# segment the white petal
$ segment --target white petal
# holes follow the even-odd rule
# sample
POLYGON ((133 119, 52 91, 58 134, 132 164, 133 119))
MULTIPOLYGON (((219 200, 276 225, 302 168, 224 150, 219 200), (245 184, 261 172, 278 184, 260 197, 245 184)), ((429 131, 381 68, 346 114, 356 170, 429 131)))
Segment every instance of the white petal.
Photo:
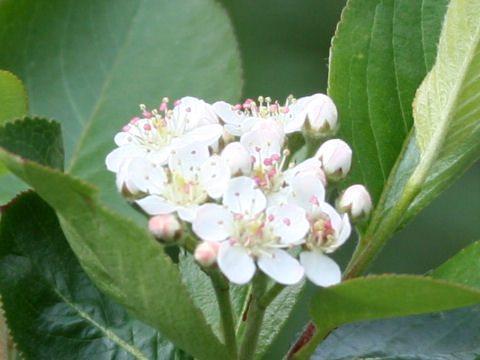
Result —
POLYGON ((281 147, 283 142, 283 138, 273 132, 269 132, 268 130, 260 129, 261 130, 251 131, 246 133, 242 135, 240 141, 250 152, 254 156, 256 160, 257 164, 261 164, 265 159, 269 158, 273 155, 281 155, 281 147))
POLYGON ((300 206, 306 210, 311 216, 315 209, 320 209, 320 205, 324 202, 325 194, 325 190, 321 180, 317 176, 311 175, 306 175, 304 176, 298 176, 291 179, 290 184, 292 190, 289 197, 289 202, 300 206))
POLYGON ((143 148, 138 145, 130 144, 115 149, 108 154, 105 160, 106 166, 108 170, 114 172, 118 172, 121 165, 124 160, 131 157, 144 157, 146 153, 146 149, 143 148))
POLYGON ((348 214, 345 213, 342 218, 342 227, 339 233, 337 241, 337 246, 339 246, 343 244, 349 237, 351 233, 351 225, 349 219, 348 214))
POLYGON ((272 206, 267 209, 267 218, 272 219, 269 223, 273 226, 275 235, 279 236, 282 244, 296 244, 301 243, 303 239, 310 227, 309 221, 307 219, 305 210, 296 205, 291 204, 287 204, 282 206, 272 206))
POLYGON ((158 215, 171 213, 175 211, 177 207, 174 205, 165 201, 162 197, 155 195, 151 195, 136 201, 137 204, 147 213, 151 215, 158 215))
POLYGON ((272 249, 269 253, 259 257, 257 261, 259 268, 265 273, 277 282, 281 284, 288 285, 296 284, 303 278, 304 270, 297 260, 290 256, 286 251, 279 249, 272 249))
POLYGON ((127 171, 131 174, 131 180, 135 186, 143 192, 153 194, 159 194, 163 192, 164 185, 167 180, 167 178, 163 168, 156 165, 144 158, 135 158, 130 161, 127 171))
POLYGON ((187 222, 191 222, 195 219, 198 208, 198 205, 193 205, 189 207, 177 206, 176 210, 179 217, 181 219, 187 222))
POLYGON ((265 209, 266 203, 266 198, 262 191, 258 187, 256 183, 250 178, 243 176, 240 177, 232 178, 229 182, 223 198, 223 204, 226 205, 231 212, 242 214, 249 216, 254 216, 265 209))
POLYGON ((220 138, 223 132, 223 127, 218 124, 206 124, 208 125, 203 125, 196 128, 183 135, 180 139, 183 144, 193 144, 193 143, 205 145, 207 146, 210 145, 220 138))
POLYGON ((197 211, 196 216, 192 224, 192 229, 201 239, 209 241, 223 241, 233 233, 233 214, 220 205, 207 203, 209 204, 201 205, 197 211))
MULTIPOLYGON (((232 105, 227 103, 223 101, 219 101, 212 105, 216 113, 225 123, 235 125, 241 125, 245 117, 245 113, 239 110, 235 110, 232 105)), ((236 129, 240 127, 234 126, 236 129)))
POLYGON ((316 285, 326 287, 340 283, 341 279, 341 270, 334 260, 333 260, 319 251, 308 251, 300 253, 300 262, 304 267, 306 276, 316 285))
POLYGON ((189 180, 194 179, 196 174, 198 174, 201 165, 207 160, 209 156, 208 147, 204 145, 194 144, 189 144, 186 146, 181 148, 177 148, 174 154, 170 157, 169 162, 169 167, 171 171, 181 174, 184 178, 189 180))
POLYGON ((228 183, 230 179, 230 167, 227 162, 217 155, 213 155, 206 161, 202 164, 201 169, 201 182, 210 197, 217 199, 221 197, 224 193, 227 187, 228 183))
POLYGON ((239 246, 233 246, 227 241, 223 241, 220 247, 217 261, 221 270, 231 282, 241 285, 248 283, 252 278, 256 270, 255 264, 252 258, 248 254, 245 249, 239 246))

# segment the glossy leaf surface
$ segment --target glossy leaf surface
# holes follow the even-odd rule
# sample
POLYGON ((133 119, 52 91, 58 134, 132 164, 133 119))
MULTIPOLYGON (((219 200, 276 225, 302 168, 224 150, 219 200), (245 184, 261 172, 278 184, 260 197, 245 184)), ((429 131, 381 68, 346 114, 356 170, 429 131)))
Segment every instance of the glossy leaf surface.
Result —
POLYGON ((90 359, 107 360, 118 359, 159 360, 173 360, 177 349, 155 330, 134 318, 122 308, 100 292, 85 274, 70 248, 63 234, 54 211, 34 193, 23 193, 2 209, 2 217, 0 229, 0 287, 10 329, 15 339, 18 349, 26 359, 68 359, 74 354, 76 359, 90 359))

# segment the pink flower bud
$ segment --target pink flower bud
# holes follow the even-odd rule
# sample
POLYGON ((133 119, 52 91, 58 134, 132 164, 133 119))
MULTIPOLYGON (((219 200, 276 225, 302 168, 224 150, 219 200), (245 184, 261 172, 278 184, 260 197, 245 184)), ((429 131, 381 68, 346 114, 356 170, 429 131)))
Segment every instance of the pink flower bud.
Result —
POLYGON ((197 246, 194 252, 194 257, 197 262, 201 265, 206 267, 213 265, 216 261, 220 245, 220 243, 211 241, 204 241, 197 246))
POLYGON ((341 194, 337 202, 337 207, 339 211, 349 213, 350 217, 353 221, 367 219, 372 209, 372 201, 369 193, 363 185, 357 184, 349 187, 341 194))
POLYGON ((227 162, 231 170, 231 174, 235 175, 238 174, 248 174, 251 170, 253 162, 251 154, 245 146, 238 142, 232 142, 227 145, 224 149, 221 154, 221 158, 227 162))
POLYGON ((181 225, 178 219, 175 215, 171 214, 166 214, 164 215, 158 215, 151 218, 148 223, 148 227, 151 234, 156 238, 163 241, 168 242, 174 240, 181 231, 181 225))
POLYGON ((308 102, 305 107, 306 115, 306 121, 307 129, 311 131, 313 136, 319 136, 323 137, 331 135, 337 130, 337 120, 338 116, 337 109, 331 98, 323 94, 315 94, 310 97, 308 102))
POLYGON ((318 150, 315 156, 322 164, 322 168, 329 181, 336 182, 344 179, 348 173, 351 167, 352 155, 352 151, 348 144, 342 140, 338 139, 331 139, 322 144, 318 150))

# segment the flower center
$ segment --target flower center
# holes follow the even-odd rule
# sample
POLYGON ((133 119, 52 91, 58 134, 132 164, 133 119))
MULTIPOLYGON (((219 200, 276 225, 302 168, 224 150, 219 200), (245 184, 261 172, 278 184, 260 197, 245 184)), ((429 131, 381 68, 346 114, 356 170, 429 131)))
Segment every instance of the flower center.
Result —
POLYGON ((313 221, 311 225, 311 231, 307 239, 306 244, 307 248, 311 250, 315 248, 323 250, 326 250, 335 243, 336 239, 335 232, 330 219, 328 216, 326 216, 319 219, 313 221))
POLYGON ((268 221, 265 220, 265 214, 262 213, 254 219, 246 218, 241 214, 235 214, 235 223, 234 234, 229 240, 232 245, 240 246, 247 250, 250 256, 257 258, 261 255, 268 254, 267 248, 284 247, 279 242, 279 237, 273 233, 273 228, 268 221))
POLYGON ((163 194, 168 201, 174 204, 186 207, 199 204, 203 202, 209 197, 204 187, 200 183, 198 174, 195 174, 191 179, 187 179, 181 174, 177 172, 171 171, 169 175, 169 182, 165 186, 165 192, 163 194))
POLYGON ((285 160, 289 153, 287 149, 284 150, 282 156, 278 154, 274 154, 267 158, 262 159, 261 154, 261 149, 257 149, 258 153, 258 160, 254 157, 255 162, 253 169, 253 179, 260 188, 266 193, 278 191, 282 186, 284 182, 283 174, 282 170, 284 166, 285 160))

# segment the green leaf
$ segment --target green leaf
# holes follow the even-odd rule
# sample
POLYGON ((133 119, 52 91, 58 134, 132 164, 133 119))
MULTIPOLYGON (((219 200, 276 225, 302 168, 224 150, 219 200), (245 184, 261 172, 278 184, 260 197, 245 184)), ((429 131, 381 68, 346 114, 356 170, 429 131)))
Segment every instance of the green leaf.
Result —
POLYGON ((399 275, 386 275, 348 280, 338 285, 320 290, 313 298, 311 309, 313 319, 317 326, 319 333, 326 334, 336 327, 349 322, 398 316, 452 309, 458 307, 480 303, 480 290, 465 287, 454 283, 417 276, 399 275))
POLYGON ((476 288, 480 290, 480 240, 467 247, 436 269, 430 274, 433 278, 438 278, 456 282, 467 286, 476 288))
POLYGON ((220 335, 220 315, 218 307, 218 303, 215 295, 215 291, 209 277, 205 274, 195 262, 192 256, 187 253, 179 255, 179 269, 182 275, 182 279, 191 295, 196 306, 203 311, 206 320, 218 337, 220 335))
POLYGON ((480 290, 451 282, 418 276, 406 275, 384 275, 348 280, 338 285, 320 290, 313 298, 311 305, 311 314, 317 328, 315 335, 299 354, 302 358, 313 353, 316 347, 332 330, 341 325, 351 322, 417 314, 451 309, 480 303, 480 290))
MULTIPOLYGON (((474 104, 478 92, 480 68, 480 56, 477 52, 480 27, 475 20, 480 8, 480 1, 476 0, 471 2, 452 0, 449 5, 440 39, 440 43, 435 65, 417 92, 414 108, 415 126, 404 139, 404 147, 399 149, 398 158, 388 176, 388 180, 381 190, 381 196, 373 213, 371 221, 363 235, 359 246, 346 272, 347 279, 363 272, 393 232, 403 226, 436 196, 462 174, 475 161, 480 157, 480 126, 479 115, 474 104), (470 18, 463 18, 468 11, 470 18), (416 140, 419 136, 418 146, 416 140)), ((431 39, 424 34, 435 32, 441 19, 432 19, 441 14, 442 3, 435 5, 429 1, 428 9, 438 9, 426 17, 425 8, 421 12, 423 18, 429 21, 419 21, 420 26, 426 26, 421 31, 421 36, 404 35, 422 42, 422 49, 434 49, 431 39)), ((397 10, 406 18, 412 15, 405 9, 395 5, 394 14, 397 10)), ((425 56, 425 69, 430 65, 431 57, 425 56)), ((403 62, 394 58, 395 70, 403 62)), ((375 154, 362 153, 364 157, 370 160, 375 154)), ((391 138, 387 133, 381 133, 380 138, 391 138)), ((373 120, 366 122, 376 128, 373 120)), ((367 176, 379 176, 371 171, 367 176)), ((382 147, 378 147, 378 154, 383 153, 382 147)), ((397 81, 397 86, 402 89, 401 83, 397 81)), ((371 112, 368 117, 375 119, 371 112)), ((385 7, 386 1, 380 5, 385 7)), ((412 70, 416 66, 411 64, 412 70)))
POLYGON ((27 113, 27 96, 23 84, 16 76, 9 72, 0 69, 0 123, 3 123, 4 121, 11 120, 25 116, 27 113))
POLYGON ((60 123, 39 118, 25 118, 23 119, 8 123, 0 127, 0 146, 6 149, 10 152, 18 155, 24 158, 38 163, 47 166, 61 170, 63 170, 64 162, 63 144, 60 123))
POLYGON ((480 321, 480 306, 473 306, 460 309, 436 313, 354 323, 343 326, 331 333, 327 338, 316 350, 312 359, 319 360, 342 360, 365 359, 369 358, 379 360, 477 360, 480 355, 480 338, 478 328, 480 321))
MULTIPOLYGON (((38 118, 25 118, 25 119, 7 123, 0 128, 0 146, 4 147, 26 158, 54 168, 63 169, 64 163, 64 158, 61 129, 59 124, 54 122, 38 118)), ((20 181, 12 174, 7 174, 0 178, 1 189, 0 192, 0 203, 6 203, 18 193, 26 189, 26 185, 20 181)))
POLYGON ((255 355, 255 359, 260 359, 268 352, 279 333, 283 330, 297 303, 304 293, 305 282, 304 282, 291 286, 286 286, 267 308, 261 330, 257 347, 257 351, 255 355))
POLYGON ((229 359, 226 350, 208 326, 202 313, 193 303, 188 292, 182 282, 179 271, 164 252, 162 247, 141 227, 130 220, 112 212, 98 202, 95 189, 70 176, 21 158, 0 148, 0 158, 10 170, 30 185, 56 210, 63 230, 69 243, 85 271, 101 290, 140 319, 153 326, 178 346, 199 359, 229 359))
POLYGON ((332 43, 329 79, 329 93, 335 101, 339 109, 341 128, 338 135, 354 147, 354 161, 352 172, 344 186, 354 183, 365 183, 377 205, 386 182, 402 149, 402 145, 407 137, 412 124, 411 105, 416 89, 432 64, 447 0, 428 0, 420 1, 398 0, 349 0, 342 14, 342 18, 332 43))
MULTIPOLYGON (((393 359, 398 355, 403 359, 436 360, 441 358, 446 360, 469 359, 475 360, 480 354, 478 326, 480 322, 480 305, 446 312, 357 323, 343 326, 333 332, 315 351, 315 358, 319 360, 324 359, 332 360, 353 357, 373 357, 384 360, 393 359)), ((437 279, 447 280, 480 290, 480 242, 475 242, 464 249, 432 272, 430 276, 437 279)))
POLYGON ((480 111, 477 100, 480 89, 480 25, 478 21, 480 14, 480 1, 451 0, 440 39, 436 64, 421 85, 417 92, 413 106, 415 120, 416 138, 420 151, 421 159, 412 176, 413 180, 417 178, 424 181, 421 192, 417 196, 404 217, 409 218, 413 215, 440 192, 466 171, 468 167, 480 158, 480 111))
POLYGON ((2 217, 0 229, 0 287, 9 326, 18 348, 27 359, 68 359, 74 354, 76 359, 122 359, 163 360, 174 359, 175 347, 156 331, 133 317, 99 291, 87 277, 68 245, 60 227, 54 211, 34 193, 23 193, 2 209, 2 217))
POLYGON ((58 119, 62 124, 65 143, 66 168, 74 174, 100 187, 100 199, 112 207, 134 217, 134 213, 116 192, 113 174, 106 172, 104 161, 106 154, 115 147, 113 137, 129 119, 139 113, 138 104, 143 103, 151 107, 156 107, 165 95, 173 100, 185 95, 193 95, 211 101, 219 99, 237 101, 242 87, 240 60, 232 27, 225 12, 215 0, 188 0, 180 2, 161 0, 88 0, 84 1, 66 0, 41 1, 31 0, 20 1, 6 0, 0 3, 0 53, 0 66, 17 74, 25 83, 30 99, 31 113, 58 119))
MULTIPOLYGON (((27 98, 24 86, 20 80, 14 75, 9 72, 0 69, 0 124, 5 121, 10 120, 24 116, 27 114, 27 98)), ((0 162, 0 176, 7 174, 8 170, 0 162)))

